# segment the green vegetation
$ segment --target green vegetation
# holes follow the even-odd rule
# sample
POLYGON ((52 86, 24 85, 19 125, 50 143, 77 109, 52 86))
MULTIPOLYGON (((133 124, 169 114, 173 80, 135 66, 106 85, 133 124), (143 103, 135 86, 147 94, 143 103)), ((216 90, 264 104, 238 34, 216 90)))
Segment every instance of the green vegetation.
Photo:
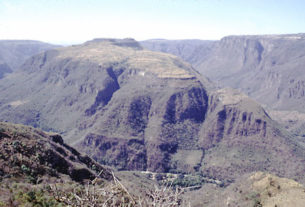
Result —
POLYGON ((32 190, 28 192, 20 192, 17 194, 15 199, 23 205, 30 204, 35 207, 57 207, 64 206, 64 205, 60 203, 53 197, 47 195, 43 189, 41 189, 37 191, 36 190, 32 190))
POLYGON ((179 173, 181 174, 171 173, 148 173, 146 177, 149 179, 155 179, 159 184, 163 184, 171 186, 174 188, 178 187, 183 188, 196 189, 200 189, 203 185, 207 183, 211 183, 215 184, 219 187, 225 187, 225 182, 229 182, 226 180, 223 182, 212 178, 207 177, 200 173, 190 174, 185 174, 179 173), (155 174, 155 176, 152 175, 155 174))
POLYGON ((23 183, 15 183, 17 182, 10 183, 2 182, 0 185, 1 196, 0 197, 1 201, 0 203, 0 207, 15 206, 21 206, 28 207, 26 206, 39 207, 63 207, 64 205, 56 200, 50 193, 49 188, 45 187, 48 185, 34 185, 30 183, 25 182, 23 183))
POLYGON ((189 175, 185 176, 181 175, 183 176, 178 176, 173 182, 173 186, 188 187, 200 186, 206 182, 204 178, 203 180, 203 177, 199 175, 195 176, 189 175))

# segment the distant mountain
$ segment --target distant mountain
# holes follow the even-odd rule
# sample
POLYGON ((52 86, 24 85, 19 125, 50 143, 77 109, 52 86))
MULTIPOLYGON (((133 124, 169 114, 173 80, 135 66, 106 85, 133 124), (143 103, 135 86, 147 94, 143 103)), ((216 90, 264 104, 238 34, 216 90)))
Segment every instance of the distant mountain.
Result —
POLYGON ((257 171, 266 171, 304 182, 305 164, 305 152, 304 147, 278 126, 268 115, 260 105, 246 96, 230 89, 215 90, 213 84, 201 75, 188 64, 173 55, 143 49, 139 43, 131 39, 97 39, 80 45, 50 50, 29 58, 19 71, 0 80, 0 120, 21 123, 61 133, 67 141, 102 164, 112 165, 121 170, 146 170, 160 172, 188 173, 193 172, 202 173, 210 177, 229 182, 246 173, 257 171))
POLYGON ((166 40, 150 40, 140 43, 149 49, 165 52, 177 55, 193 65, 199 72, 222 86, 230 87, 239 89, 260 102, 269 106, 275 109, 286 110, 296 110, 305 112, 303 103, 304 93, 304 88, 302 83, 305 79, 303 71, 303 66, 305 62, 305 34, 297 34, 293 35, 272 35, 250 36, 231 36, 225 37, 219 41, 212 41, 214 42, 195 40, 197 41, 187 40, 174 41, 166 40), (193 60, 190 56, 196 57, 193 60))
POLYGON ((16 70, 23 64, 25 60, 31 56, 50 49, 58 47, 58 46, 42 42, 29 40, 0 40, 0 78, 2 77, 4 73, 9 73, 16 70))
POLYGON ((197 67, 198 71, 207 76, 221 85, 240 89, 242 91, 268 107, 273 118, 286 125, 289 130, 298 135, 305 136, 305 119, 296 118, 293 111, 297 111, 304 116, 305 108, 304 104, 305 98, 305 75, 304 71, 305 59, 305 35, 301 34, 296 35, 256 36, 235 36, 223 38, 210 54, 207 59, 205 55, 203 60, 197 67), (290 114, 286 111, 292 111, 290 114))
POLYGON ((305 35, 301 34, 297 35, 242 36, 233 36, 223 38, 213 49, 208 58, 204 60, 198 65, 197 69, 203 74, 222 85, 240 89, 260 102, 265 104, 275 109, 288 110, 296 110, 305 112, 305 107, 302 103, 304 102, 304 85, 305 77, 303 69, 305 62, 305 35))
POLYGON ((150 39, 152 40, 141 41, 140 43, 143 47, 153 51, 158 51, 172 54, 177 56, 190 63, 195 67, 204 60, 206 56, 210 53, 214 45, 218 41, 202 40, 193 39, 185 40, 176 40, 156 39, 150 39))
MULTIPOLYGON (((304 98, 305 90, 305 76, 304 72, 305 58, 305 34, 293 34, 291 35, 270 35, 248 36, 229 36, 213 43, 211 47, 203 47, 202 51, 196 52, 198 47, 203 45, 197 43, 188 48, 189 54, 195 54, 196 59, 186 58, 185 54, 180 54, 178 49, 173 50, 173 48, 180 46, 184 41, 176 42, 175 45, 163 44, 164 48, 156 47, 152 47, 153 43, 145 45, 150 49, 155 48, 160 51, 165 51, 180 56, 193 65, 202 74, 214 81, 221 86, 236 88, 268 107, 270 111, 278 121, 284 124, 292 131, 297 134, 301 135, 305 134, 305 120, 296 119, 285 119, 285 117, 279 117, 279 115, 292 110, 301 113, 305 112, 304 98), (298 124, 298 128, 290 126, 292 122, 298 124)), ((154 44, 158 44, 157 40, 154 44)), ((288 116, 293 118, 293 115, 288 116)))

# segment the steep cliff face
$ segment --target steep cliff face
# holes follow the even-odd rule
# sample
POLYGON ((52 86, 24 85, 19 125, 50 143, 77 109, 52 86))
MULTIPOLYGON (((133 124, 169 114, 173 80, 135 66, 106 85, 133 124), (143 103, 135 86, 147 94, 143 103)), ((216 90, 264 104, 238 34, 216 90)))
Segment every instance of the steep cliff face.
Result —
POLYGON ((281 35, 277 36, 235 36, 223 38, 213 50, 208 57, 196 68, 201 72, 222 85, 240 89, 260 102, 276 109, 290 109, 305 111, 300 103, 304 96, 304 77, 302 72, 305 59, 305 53, 303 49, 305 42, 304 35, 281 35))
POLYGON ((267 136, 267 121, 269 125, 269 127, 273 125, 269 117, 266 113, 263 108, 259 106, 256 102, 252 100, 245 95, 239 92, 228 88, 224 88, 226 89, 221 89, 212 94, 211 95, 209 107, 209 114, 208 118, 210 118, 203 127, 202 132, 206 134, 207 139, 203 140, 203 145, 205 149, 211 148, 211 147, 219 142, 224 138, 228 139, 228 138, 253 136, 262 137, 262 138, 267 136))
POLYGON ((253 69, 259 65, 262 60, 264 49, 263 43, 255 38, 239 37, 240 36, 235 37, 234 36, 230 37, 225 37, 215 44, 213 48, 209 54, 205 62, 203 59, 197 68, 202 72, 206 72, 208 77, 214 80, 221 80, 225 77, 230 76, 243 70, 249 70, 253 69))
POLYGON ((222 89, 217 91, 210 96, 209 108, 206 120, 200 133, 202 136, 200 141, 204 150, 204 156, 201 163, 201 170, 206 174, 224 179, 233 179, 237 175, 241 175, 250 172, 264 170, 278 175, 285 176, 300 180, 304 182, 303 175, 305 168, 294 163, 304 163, 305 154, 304 147, 298 143, 294 138, 290 136, 275 123, 258 103, 244 95, 231 89, 222 89))

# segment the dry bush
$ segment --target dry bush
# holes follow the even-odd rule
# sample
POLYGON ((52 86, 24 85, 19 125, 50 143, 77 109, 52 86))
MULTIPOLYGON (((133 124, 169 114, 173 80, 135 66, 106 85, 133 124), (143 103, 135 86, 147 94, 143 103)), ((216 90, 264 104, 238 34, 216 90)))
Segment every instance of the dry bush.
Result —
POLYGON ((68 206, 74 207, 78 206, 87 207, 106 207, 110 206, 131 207, 170 207, 187 206, 181 197, 183 190, 178 188, 177 187, 174 191, 171 186, 167 186, 157 187, 156 185, 154 190, 147 190, 146 195, 137 197, 129 193, 128 189, 116 178, 113 173, 113 181, 109 183, 104 184, 98 184, 97 179, 89 182, 85 187, 79 188, 75 188, 71 191, 64 190, 64 189, 56 185, 51 185, 50 190, 53 196, 58 202, 63 203, 68 206))
POLYGON ((159 186, 161 187, 155 186, 155 190, 150 190, 147 192, 145 197, 141 199, 140 197, 138 201, 139 205, 139 206, 143 206, 162 207, 172 207, 183 206, 187 206, 185 201, 182 199, 182 195, 184 192, 182 188, 175 187, 174 191, 171 186, 172 185, 167 185, 165 186, 159 186))

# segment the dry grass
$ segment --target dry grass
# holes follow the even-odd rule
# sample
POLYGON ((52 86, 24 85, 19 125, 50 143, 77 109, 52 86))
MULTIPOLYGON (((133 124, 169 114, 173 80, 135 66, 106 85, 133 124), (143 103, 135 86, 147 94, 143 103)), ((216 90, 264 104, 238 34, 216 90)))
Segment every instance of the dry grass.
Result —
POLYGON ((241 102, 246 99, 249 99, 246 95, 236 90, 228 88, 222 88, 224 89, 219 89, 217 92, 219 100, 225 105, 237 104, 241 102))
POLYGON ((285 178, 281 178, 273 175, 261 172, 258 172, 253 175, 250 178, 253 182, 252 186, 255 191, 260 192, 261 203, 265 207, 284 206, 303 207, 305 203, 305 187, 293 180, 285 178))
POLYGON ((129 47, 121 47, 116 45, 111 42, 103 41, 104 42, 87 43, 87 44, 57 49, 60 53, 56 58, 62 59, 71 58, 76 60, 85 61, 89 61, 94 62, 100 65, 104 65, 110 63, 124 63, 131 68, 139 71, 140 72, 146 72, 151 73, 155 75, 160 78, 192 78, 195 76, 188 72, 192 70, 190 65, 185 63, 178 58, 172 55, 158 52, 154 52, 146 50, 139 50, 129 47), (146 71, 141 71, 144 69, 146 71))
POLYGON ((138 196, 134 195, 121 183, 117 177, 113 173, 113 181, 110 183, 99 183, 99 179, 97 177, 94 181, 89 181, 87 185, 82 188, 75 188, 71 191, 65 189, 55 184, 50 185, 50 191, 53 196, 59 203, 63 203, 68 206, 104 207, 109 206, 117 206, 150 207, 170 207, 187 206, 185 201, 182 200, 183 189, 177 188, 173 189, 170 185, 160 187, 156 186, 154 190, 147 190, 146 194, 142 196, 138 196))

